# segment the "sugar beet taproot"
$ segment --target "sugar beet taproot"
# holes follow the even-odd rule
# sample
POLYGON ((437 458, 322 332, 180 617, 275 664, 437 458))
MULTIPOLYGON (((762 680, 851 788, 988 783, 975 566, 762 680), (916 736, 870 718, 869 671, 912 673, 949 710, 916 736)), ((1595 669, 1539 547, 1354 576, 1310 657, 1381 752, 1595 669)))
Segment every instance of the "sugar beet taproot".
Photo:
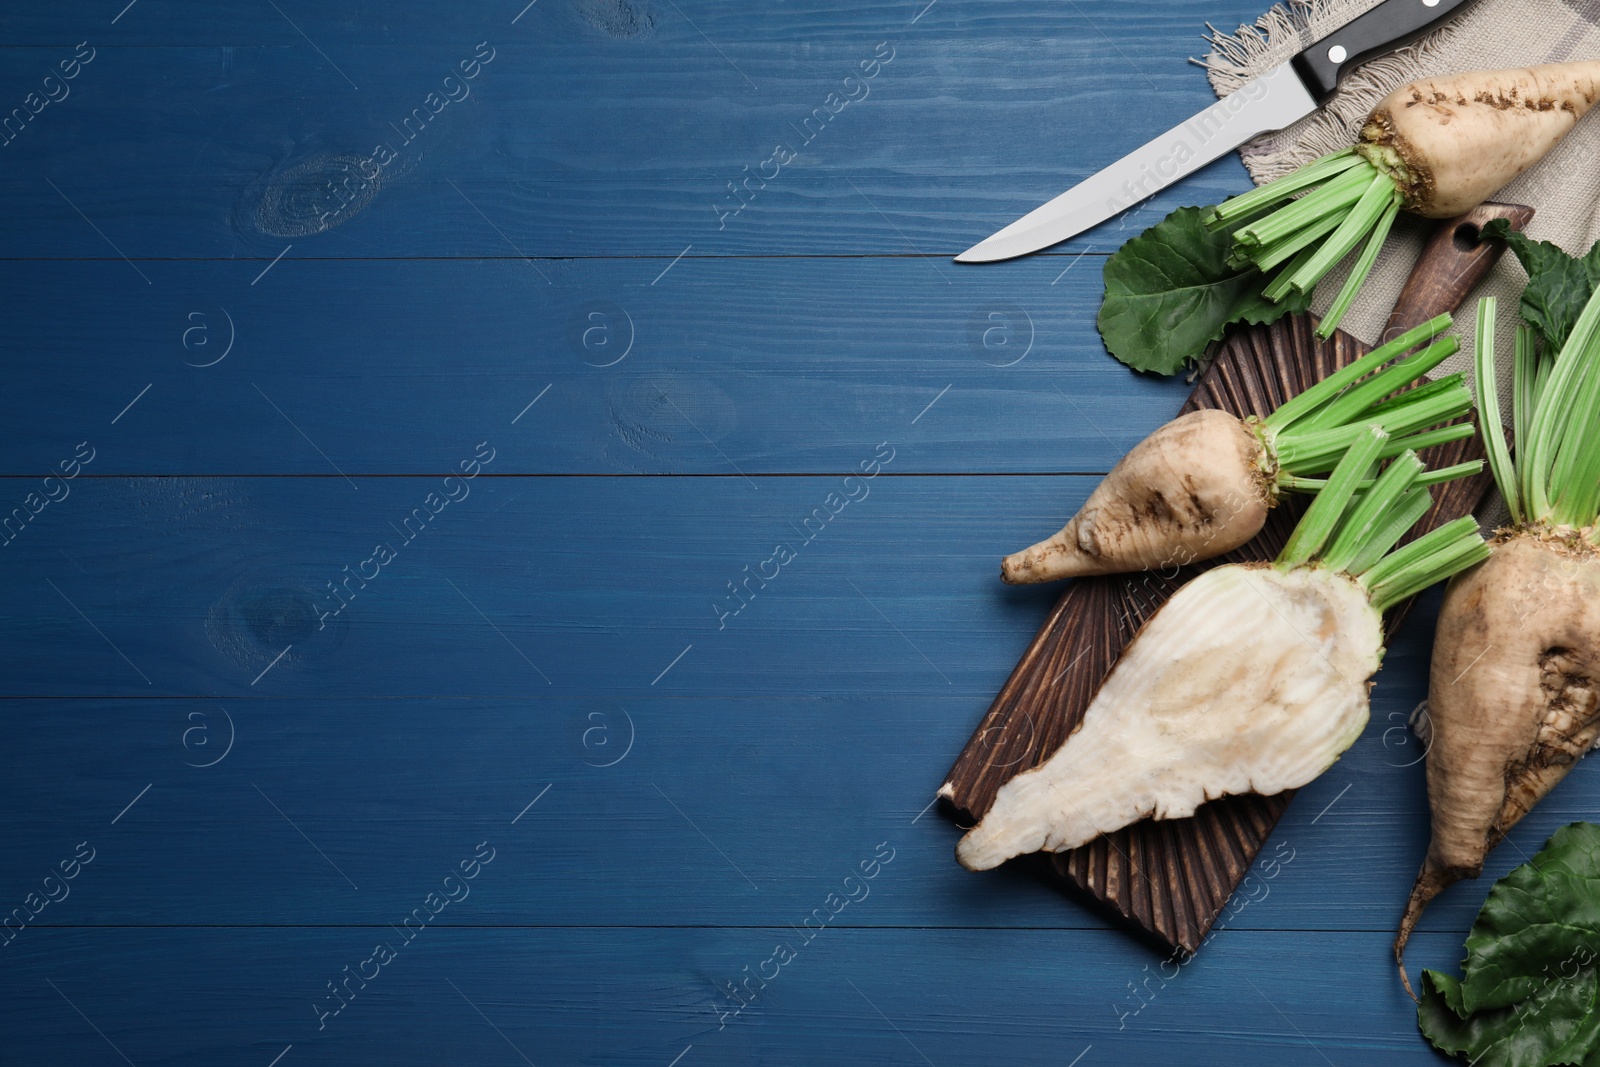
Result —
MULTIPOLYGON (((1457 349, 1454 338, 1438 339, 1421 352, 1382 370, 1386 362, 1446 329, 1451 317, 1442 314, 1338 371, 1264 417, 1239 417, 1217 410, 1195 410, 1163 426, 1133 448, 1099 484, 1076 515, 1057 534, 1002 560, 1002 580, 1014 584, 1178 566, 1219 556, 1247 542, 1258 533, 1282 490, 1315 492, 1346 449, 1367 428, 1378 425, 1391 435, 1381 454, 1384 458, 1472 434, 1471 425, 1437 426, 1469 411, 1472 399, 1459 374, 1413 389, 1405 389, 1457 349)), ((1480 469, 1469 464, 1423 474, 1423 486, 1480 469)))

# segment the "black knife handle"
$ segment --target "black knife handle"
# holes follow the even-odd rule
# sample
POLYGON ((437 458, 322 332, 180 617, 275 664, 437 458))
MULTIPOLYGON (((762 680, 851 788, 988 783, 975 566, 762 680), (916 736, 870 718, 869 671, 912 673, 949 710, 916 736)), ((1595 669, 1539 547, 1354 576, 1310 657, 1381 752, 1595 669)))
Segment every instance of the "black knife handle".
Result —
POLYGON ((1291 62, 1306 87, 1320 103, 1332 95, 1343 72, 1380 55, 1397 49, 1417 39, 1472 5, 1475 0, 1409 0, 1387 0, 1325 37, 1294 57, 1291 62))

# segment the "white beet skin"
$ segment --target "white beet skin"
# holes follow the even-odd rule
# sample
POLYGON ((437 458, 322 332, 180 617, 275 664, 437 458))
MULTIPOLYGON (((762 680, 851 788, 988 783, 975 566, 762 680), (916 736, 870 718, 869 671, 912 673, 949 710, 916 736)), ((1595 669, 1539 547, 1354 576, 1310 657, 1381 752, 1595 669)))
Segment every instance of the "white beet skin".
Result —
POLYGON ((1405 196, 1404 208, 1427 218, 1450 218, 1475 208, 1545 155, 1576 124, 1600 96, 1600 61, 1540 65, 1500 71, 1480 71, 1415 81, 1386 96, 1371 113, 1362 131, 1362 154, 1393 175, 1405 196))
POLYGON ((1138 571, 1180 565, 1216 557, 1249 541, 1260 530, 1276 498, 1269 458, 1259 436, 1232 414, 1211 409, 1192 412, 1162 426, 1125 455, 1095 489, 1074 518, 1058 534, 1002 560, 1002 579, 1009 584, 1035 583, 1071 577, 1138 571))
POLYGON ((1383 638, 1381 617, 1359 583, 1345 575, 1318 567, 1279 571, 1270 565, 1236 564, 1213 568, 1182 587, 1140 630, 1105 680, 1078 728, 1047 761, 1002 785, 991 808, 957 846, 957 860, 970 870, 990 869, 1019 854, 1068 850, 1147 817, 1186 818, 1208 799, 1251 792, 1269 795, 1306 784, 1320 774, 1358 737, 1368 718, 1368 680, 1380 665, 1383 638))
POLYGON ((1451 883, 1480 875, 1488 851, 1571 770, 1600 734, 1600 551, 1578 534, 1535 527, 1500 538, 1490 559, 1456 577, 1447 588, 1438 621, 1430 675, 1428 718, 1431 737, 1426 760, 1433 838, 1403 915, 1393 950, 1408 992, 1412 989, 1403 964, 1404 946, 1429 902, 1451 883))

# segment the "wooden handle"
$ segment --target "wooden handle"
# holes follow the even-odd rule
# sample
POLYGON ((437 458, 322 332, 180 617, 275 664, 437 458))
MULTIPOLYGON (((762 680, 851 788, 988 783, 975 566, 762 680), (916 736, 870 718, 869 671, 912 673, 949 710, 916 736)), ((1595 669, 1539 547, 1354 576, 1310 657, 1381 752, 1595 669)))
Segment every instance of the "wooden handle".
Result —
POLYGON ((1487 202, 1461 216, 1441 222, 1425 246, 1404 286, 1378 343, 1383 343, 1444 312, 1453 312, 1495 264, 1506 248, 1504 241, 1479 241, 1481 228, 1493 219, 1505 218, 1513 230, 1521 231, 1534 214, 1534 209, 1525 205, 1487 202))

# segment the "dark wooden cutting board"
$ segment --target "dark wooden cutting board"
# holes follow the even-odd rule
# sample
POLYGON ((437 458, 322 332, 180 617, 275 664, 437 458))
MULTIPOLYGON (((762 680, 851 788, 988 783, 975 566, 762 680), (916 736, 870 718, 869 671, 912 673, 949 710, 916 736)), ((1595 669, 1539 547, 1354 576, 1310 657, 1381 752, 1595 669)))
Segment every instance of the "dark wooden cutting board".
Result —
MULTIPOLYGON (((1001 784, 1048 759, 1077 726, 1104 678, 1140 625, 1183 584, 1210 566, 1276 557, 1309 500, 1287 493, 1256 539, 1223 557, 1171 571, 1070 580, 938 791, 947 812, 969 827, 988 810, 1001 784)), ((1271 797, 1249 794, 1210 801, 1188 819, 1141 822, 1068 852, 1044 856, 1052 875, 1170 949, 1194 953, 1294 796, 1292 790, 1271 797)), ((1371 349, 1340 330, 1324 342, 1315 337, 1315 317, 1293 314, 1269 326, 1237 329, 1227 337, 1180 412, 1216 407, 1239 415, 1267 412, 1371 349)), ((1478 242, 1479 228, 1493 218, 1506 218, 1515 230, 1524 227, 1534 210, 1521 205, 1487 204, 1437 227, 1405 284, 1383 335, 1388 338, 1458 305, 1505 251, 1501 242, 1478 242)), ((1412 537, 1475 510, 1491 483, 1488 473, 1435 488, 1435 505, 1413 532, 1412 537)), ((1484 456, 1477 436, 1422 452, 1430 468, 1484 456)), ((1409 604, 1394 608, 1387 621, 1391 633, 1409 604)))

